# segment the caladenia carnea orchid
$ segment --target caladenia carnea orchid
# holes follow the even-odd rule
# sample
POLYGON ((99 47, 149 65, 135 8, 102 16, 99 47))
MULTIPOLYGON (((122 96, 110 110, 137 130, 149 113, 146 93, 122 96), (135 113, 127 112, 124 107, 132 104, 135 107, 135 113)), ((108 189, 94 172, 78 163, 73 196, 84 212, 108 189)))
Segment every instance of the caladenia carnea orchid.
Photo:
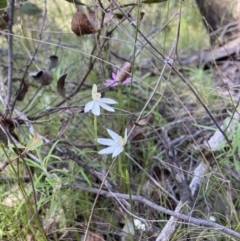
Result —
POLYGON ((102 145, 108 146, 108 147, 103 149, 98 152, 98 154, 112 154, 112 158, 116 157, 122 152, 123 152, 125 144, 127 143, 127 129, 125 129, 124 137, 119 136, 118 134, 113 131, 109 129, 107 129, 108 134, 109 134, 112 139, 101 138, 97 138, 97 142, 102 145))
POLYGON ((113 112, 115 111, 114 108, 111 107, 107 104, 117 104, 117 102, 116 101, 109 98, 101 98, 101 93, 99 92, 97 92, 97 86, 95 83, 92 88, 92 101, 88 102, 85 106, 84 111, 85 113, 91 111, 95 116, 99 116, 100 114, 100 107, 108 111, 113 112))
POLYGON ((132 78, 128 76, 130 75, 132 66, 130 62, 125 62, 121 69, 117 71, 117 74, 113 73, 112 74, 112 79, 109 79, 103 84, 107 87, 113 87, 122 84, 130 84, 132 82, 132 78))
POLYGON ((128 77, 121 82, 119 80, 117 74, 116 75, 113 71, 112 75, 112 79, 105 80, 107 81, 104 84, 105 87, 112 87, 116 86, 120 84, 127 85, 125 84, 130 84, 132 80, 131 77, 128 77))

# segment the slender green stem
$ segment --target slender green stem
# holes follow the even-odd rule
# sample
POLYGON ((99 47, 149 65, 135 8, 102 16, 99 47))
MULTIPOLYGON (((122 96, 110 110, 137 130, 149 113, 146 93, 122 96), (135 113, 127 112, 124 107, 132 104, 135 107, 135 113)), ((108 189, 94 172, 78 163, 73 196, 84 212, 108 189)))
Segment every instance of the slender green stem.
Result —
POLYGON ((119 108, 121 109, 123 107, 122 100, 121 85, 121 84, 119 84, 118 87, 118 98, 119 108))
POLYGON ((94 133, 96 142, 97 150, 99 150, 99 148, 97 140, 97 116, 94 115, 94 133))

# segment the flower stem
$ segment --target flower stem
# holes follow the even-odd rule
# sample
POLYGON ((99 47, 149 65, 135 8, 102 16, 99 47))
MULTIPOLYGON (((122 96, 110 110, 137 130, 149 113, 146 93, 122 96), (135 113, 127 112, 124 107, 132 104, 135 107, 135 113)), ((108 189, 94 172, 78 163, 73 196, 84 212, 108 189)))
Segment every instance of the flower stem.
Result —
POLYGON ((94 115, 94 133, 96 142, 97 150, 98 152, 99 148, 97 140, 97 117, 98 116, 94 115))
MULTIPOLYGON (((119 109, 122 109, 123 107, 122 95, 121 88, 121 84, 119 84, 118 87, 118 97, 119 109)), ((119 115, 119 120, 118 120, 120 125, 121 125, 123 120, 122 115, 119 115)))
POLYGON ((119 83, 118 88, 118 98, 119 108, 122 108, 122 95, 121 90, 121 86, 119 83))

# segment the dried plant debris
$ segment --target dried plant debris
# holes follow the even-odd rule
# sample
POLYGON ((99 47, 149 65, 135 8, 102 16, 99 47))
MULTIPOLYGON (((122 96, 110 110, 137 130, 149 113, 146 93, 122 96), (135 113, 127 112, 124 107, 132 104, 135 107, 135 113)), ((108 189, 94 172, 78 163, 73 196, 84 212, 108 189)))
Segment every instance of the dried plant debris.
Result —
POLYGON ((9 17, 7 12, 5 12, 1 14, 0 17, 0 29, 2 30, 6 29, 9 21, 9 17))
POLYGON ((67 97, 66 96, 65 91, 66 93, 65 86, 65 80, 68 74, 67 72, 66 74, 62 75, 58 80, 57 84, 57 88, 59 95, 63 98, 67 97))
POLYGON ((128 133, 130 133, 130 135, 128 137, 129 140, 132 141, 136 141, 143 140, 145 138, 144 135, 144 129, 142 125, 140 125, 132 120, 131 119, 127 127, 128 133))
POLYGON ((117 78, 116 76, 117 81, 121 83, 129 77, 131 73, 131 68, 132 66, 130 62, 125 62, 123 66, 120 70, 117 71, 117 78))
POLYGON ((52 69, 57 67, 58 65, 58 57, 54 55, 53 55, 49 57, 50 62, 47 69, 43 69, 37 72, 33 72, 29 74, 29 75, 35 79, 35 81, 45 86, 46 85, 50 85, 53 80, 53 76, 51 71, 52 69))
POLYGON ((77 11, 73 17, 71 24, 71 28, 74 33, 78 36, 86 35, 91 34, 92 34, 98 31, 98 30, 94 28, 94 27, 90 21, 87 15, 81 11, 79 10, 77 10, 77 11))
POLYGON ((29 84, 30 83, 26 83, 24 80, 19 90, 17 90, 16 95, 16 99, 19 101, 23 101, 27 92, 28 92, 29 84))
POLYGON ((50 70, 58 66, 58 57, 55 55, 53 55, 49 57, 50 62, 49 65, 48 70, 50 70))
POLYGON ((36 80, 36 82, 43 84, 41 85, 47 85, 51 84, 51 83, 53 79, 52 73, 48 70, 41 70, 34 75, 31 76, 36 80))

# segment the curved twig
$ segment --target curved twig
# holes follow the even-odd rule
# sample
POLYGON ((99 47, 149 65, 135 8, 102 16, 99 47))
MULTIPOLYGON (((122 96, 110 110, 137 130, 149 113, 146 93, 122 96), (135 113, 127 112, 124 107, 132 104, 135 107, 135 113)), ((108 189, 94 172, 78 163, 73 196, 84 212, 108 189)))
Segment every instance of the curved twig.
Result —
POLYGON ((112 198, 113 197, 121 199, 130 200, 130 198, 135 201, 137 201, 144 204, 157 211, 165 214, 173 216, 186 222, 189 224, 212 228, 216 229, 233 237, 240 238, 240 233, 228 228, 214 222, 196 218, 179 213, 168 209, 158 205, 150 201, 146 198, 142 196, 135 195, 131 195, 118 193, 113 193, 106 191, 103 190, 99 191, 99 189, 93 188, 84 187, 76 183, 72 183, 69 185, 73 188, 78 189, 92 193, 96 194, 98 193, 103 196, 112 198))

